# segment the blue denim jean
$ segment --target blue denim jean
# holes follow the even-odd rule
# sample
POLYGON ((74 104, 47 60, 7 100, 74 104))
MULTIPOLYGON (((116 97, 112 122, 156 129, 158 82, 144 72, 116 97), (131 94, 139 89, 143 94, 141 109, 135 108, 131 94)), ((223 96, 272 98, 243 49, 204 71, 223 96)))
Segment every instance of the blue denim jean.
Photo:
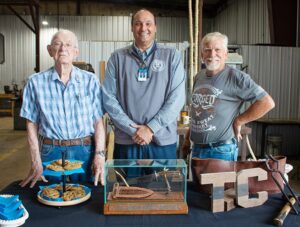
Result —
MULTIPOLYGON (((73 174, 69 176, 70 180, 72 183, 88 181, 92 180, 91 177, 92 173, 91 171, 91 167, 93 156, 93 152, 94 148, 93 145, 84 145, 68 146, 48 145, 42 144, 41 153, 42 162, 46 162, 55 160, 60 159, 62 159, 62 154, 64 151, 65 155, 65 159, 68 160, 78 160, 83 162, 82 168, 84 169, 85 173, 81 174, 73 174)), ((59 178, 46 176, 46 178, 50 181, 57 183, 61 181, 59 178)))
MULTIPOLYGON (((176 159, 176 143, 168 145, 162 146, 157 145, 153 143, 151 143, 147 145, 141 145, 135 144, 127 145, 115 144, 114 153, 114 159, 168 159, 172 159, 172 160, 176 159)), ((152 168, 146 169, 148 168, 144 168, 143 172, 141 172, 140 168, 127 168, 123 170, 120 171, 127 175, 122 177, 132 178, 137 177, 138 177, 145 174, 151 174, 154 169, 152 168)))
POLYGON ((236 139, 233 139, 233 143, 231 144, 225 144, 215 147, 201 148, 196 145, 193 146, 192 153, 192 157, 197 157, 203 159, 212 158, 216 159, 220 159, 230 161, 236 161, 238 156, 238 148, 236 139))
POLYGON ((143 145, 133 144, 127 145, 115 144, 114 153, 114 159, 176 159, 176 143, 168 145, 162 146, 156 145, 155 143, 151 143, 147 145, 143 145))

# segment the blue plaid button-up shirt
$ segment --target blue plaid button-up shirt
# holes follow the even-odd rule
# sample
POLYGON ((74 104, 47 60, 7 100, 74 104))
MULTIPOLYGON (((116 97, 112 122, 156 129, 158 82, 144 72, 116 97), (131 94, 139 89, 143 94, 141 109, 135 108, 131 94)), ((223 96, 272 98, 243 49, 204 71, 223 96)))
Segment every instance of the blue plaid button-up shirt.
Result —
POLYGON ((54 67, 51 68, 46 71, 32 75, 24 88, 22 109, 21 107, 20 116, 38 124, 38 131, 41 136, 53 139, 64 139, 64 140, 84 137, 95 134, 93 125, 95 121, 102 117, 103 113, 101 98, 101 89, 99 81, 95 75, 86 71, 81 70, 78 68, 73 66, 70 79, 65 87, 54 67))

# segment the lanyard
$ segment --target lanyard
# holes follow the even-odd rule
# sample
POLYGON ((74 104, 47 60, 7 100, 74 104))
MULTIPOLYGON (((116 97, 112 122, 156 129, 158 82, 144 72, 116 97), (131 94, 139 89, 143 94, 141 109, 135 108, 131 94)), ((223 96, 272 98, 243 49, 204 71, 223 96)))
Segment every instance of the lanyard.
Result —
MULTIPOLYGON (((147 61, 150 56, 156 51, 157 47, 156 43, 155 41, 149 53, 147 54, 146 52, 146 57, 144 60, 143 57, 139 55, 135 47, 133 47, 133 51, 132 54, 136 59, 138 62, 140 69, 148 68, 146 67, 147 65, 147 61)), ((153 62, 151 61, 149 65, 153 62)))
POLYGON ((137 80, 140 82, 148 81, 146 80, 149 78, 149 74, 148 70, 154 58, 154 55, 149 63, 147 67, 147 62, 148 58, 156 51, 157 48, 156 43, 155 41, 151 49, 147 55, 147 51, 146 53, 146 57, 147 58, 143 59, 143 56, 139 55, 136 49, 136 48, 133 47, 133 51, 132 54, 135 59, 139 65, 139 68, 137 74, 137 80))

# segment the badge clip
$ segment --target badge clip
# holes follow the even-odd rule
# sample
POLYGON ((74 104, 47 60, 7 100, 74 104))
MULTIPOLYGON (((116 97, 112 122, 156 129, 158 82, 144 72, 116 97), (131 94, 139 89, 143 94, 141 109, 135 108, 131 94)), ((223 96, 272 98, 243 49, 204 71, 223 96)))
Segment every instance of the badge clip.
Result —
POLYGON ((146 68, 140 68, 138 71, 138 81, 142 81, 140 82, 144 81, 147 81, 148 77, 148 69, 146 68))

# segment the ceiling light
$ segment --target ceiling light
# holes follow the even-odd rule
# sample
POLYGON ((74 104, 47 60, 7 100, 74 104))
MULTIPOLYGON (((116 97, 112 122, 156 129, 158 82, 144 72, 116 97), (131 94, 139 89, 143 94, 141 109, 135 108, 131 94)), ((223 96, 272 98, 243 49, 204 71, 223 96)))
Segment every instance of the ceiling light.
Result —
POLYGON ((48 25, 48 21, 44 20, 43 22, 42 20, 42 25, 46 25, 44 26, 48 25))

